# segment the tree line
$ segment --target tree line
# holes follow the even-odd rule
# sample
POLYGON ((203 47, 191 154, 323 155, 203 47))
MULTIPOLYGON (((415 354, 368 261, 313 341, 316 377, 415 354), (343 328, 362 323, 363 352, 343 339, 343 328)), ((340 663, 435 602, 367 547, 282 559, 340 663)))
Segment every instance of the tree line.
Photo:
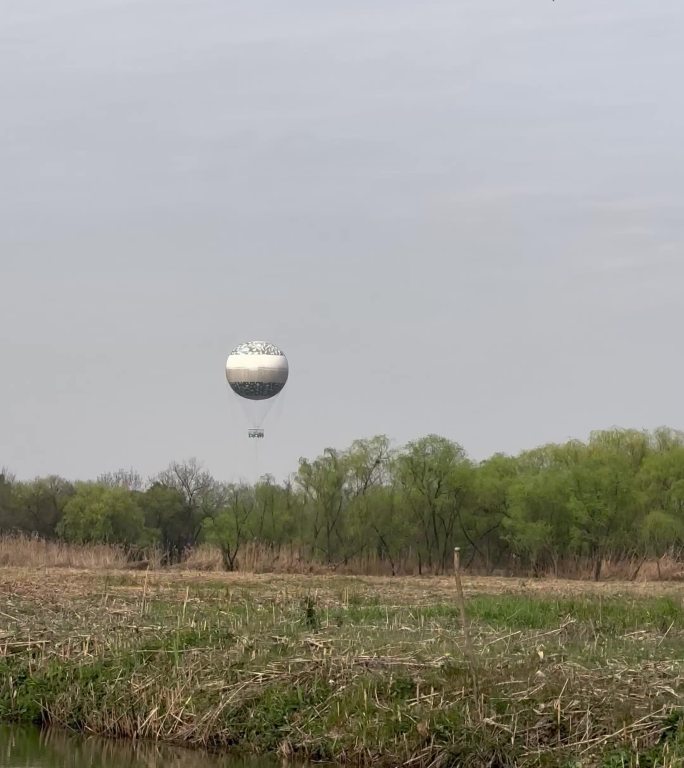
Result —
POLYGON ((394 449, 386 435, 356 441, 345 450, 327 448, 316 459, 300 459, 297 470, 283 483, 265 475, 254 484, 217 482, 195 459, 173 463, 148 481, 132 470, 119 470, 85 483, 52 476, 19 482, 7 471, 0 472, 0 530, 78 543, 104 542, 126 546, 134 557, 142 557, 149 548, 161 549, 165 563, 179 562, 203 541, 218 546, 226 570, 238 570, 244 545, 254 541, 276 554, 287 550, 303 561, 335 567, 357 563, 372 555, 390 573, 444 573, 449 569, 455 545, 461 548, 464 565, 490 574, 503 568, 518 573, 564 573, 581 562, 598 580, 606 560, 638 564, 667 555, 680 559, 684 548, 684 433, 663 427, 652 432, 616 429, 592 433, 588 440, 545 445, 514 456, 499 454, 475 463, 460 444, 433 434, 394 449))

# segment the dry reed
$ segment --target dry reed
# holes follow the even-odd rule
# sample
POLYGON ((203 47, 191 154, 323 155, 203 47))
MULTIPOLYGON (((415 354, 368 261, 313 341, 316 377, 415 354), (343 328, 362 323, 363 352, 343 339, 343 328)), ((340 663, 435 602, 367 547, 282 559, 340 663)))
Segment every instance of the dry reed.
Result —
MULTIPOLYGON (((135 555, 122 546, 106 544, 73 544, 21 534, 0 534, 0 567, 119 569, 132 568, 160 570, 164 561, 160 548, 150 547, 135 555)), ((236 570, 242 573, 389 576, 392 571, 390 564, 375 554, 367 554, 344 563, 324 563, 310 557, 305 551, 294 546, 270 546, 254 541, 247 541, 240 548, 236 563, 236 570)), ((656 560, 616 558, 604 560, 601 582, 621 581, 684 581, 684 563, 677 553, 670 553, 656 560)), ((182 562, 169 567, 173 570, 223 572, 224 568, 220 550, 213 545, 201 544, 188 550, 182 562)), ((563 578, 591 581, 593 565, 585 560, 570 560, 559 564, 556 570, 535 574, 536 578, 563 578)), ((500 569, 489 572, 475 566, 465 570, 472 575, 486 575, 496 577, 529 577, 525 571, 517 572, 513 569, 500 569)), ((394 566, 398 575, 418 575, 417 559, 409 553, 394 566)))
POLYGON ((89 568, 98 569, 123 568, 127 566, 128 560, 124 548, 105 544, 69 544, 61 541, 47 540, 32 536, 3 534, 0 538, 0 566, 44 568, 89 568))

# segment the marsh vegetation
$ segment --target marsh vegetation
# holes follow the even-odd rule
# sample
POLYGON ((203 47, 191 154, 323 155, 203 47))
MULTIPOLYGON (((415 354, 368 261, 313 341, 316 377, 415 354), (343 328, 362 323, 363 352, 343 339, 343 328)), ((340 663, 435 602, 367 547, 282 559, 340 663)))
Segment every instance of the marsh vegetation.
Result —
POLYGON ((684 610, 681 590, 676 583, 606 583, 484 578, 464 579, 475 662, 466 661, 454 585, 451 578, 304 576, 6 568, 0 571, 0 717, 5 721, 47 723, 90 733, 258 753, 278 753, 281 757, 383 764, 501 766, 680 766, 684 757, 684 610))

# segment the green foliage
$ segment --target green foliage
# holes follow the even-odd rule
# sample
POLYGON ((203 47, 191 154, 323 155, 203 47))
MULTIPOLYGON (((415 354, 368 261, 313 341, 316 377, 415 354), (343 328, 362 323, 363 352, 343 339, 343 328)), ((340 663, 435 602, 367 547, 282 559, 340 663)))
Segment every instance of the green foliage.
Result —
POLYGON ((138 496, 138 503, 143 512, 146 527, 152 533, 153 539, 161 544, 165 551, 177 550, 182 547, 184 541, 187 537, 187 518, 183 497, 180 491, 175 488, 166 486, 156 481, 143 493, 138 496))
POLYGON ((313 461, 300 459, 297 482, 307 502, 307 511, 311 526, 312 551, 321 553, 324 560, 330 564, 336 557, 348 556, 345 550, 347 514, 349 499, 349 494, 346 485, 348 469, 348 456, 328 447, 321 456, 313 461))
POLYGON ((442 436, 428 435, 394 450, 385 435, 354 441, 346 450, 328 448, 314 459, 302 458, 292 479, 280 484, 267 475, 254 484, 220 484, 194 460, 173 462, 146 485, 134 469, 102 474, 96 483, 71 484, 55 476, 19 483, 7 472, 0 473, 0 530, 36 533, 44 538, 60 537, 71 542, 112 542, 143 548, 154 543, 164 550, 167 562, 177 561, 202 540, 219 546, 226 570, 238 569, 246 542, 256 542, 273 552, 274 562, 281 554, 338 568, 370 560, 383 561, 391 574, 409 571, 444 573, 451 568, 453 548, 460 547, 462 564, 487 571, 539 574, 591 570, 598 580, 606 560, 629 562, 636 573, 646 557, 658 560, 668 553, 676 559, 684 549, 684 434, 665 429, 648 432, 614 429, 591 434, 589 440, 546 445, 512 456, 497 454, 478 464, 470 460, 462 446, 442 436))
POLYGON ((17 515, 14 529, 20 531, 34 533, 44 537, 55 536, 56 528, 63 515, 66 504, 74 492, 73 485, 56 476, 50 476, 46 478, 39 478, 30 483, 18 483, 14 490, 14 504, 17 515))
POLYGON ((255 490, 246 485, 230 485, 224 489, 223 507, 215 516, 205 518, 203 525, 203 534, 204 540, 216 544, 221 550, 224 566, 229 571, 235 570, 237 566, 237 556, 242 542, 248 534, 255 508, 255 490))
POLYGON ((57 533, 67 541, 81 543, 96 542, 121 543, 125 544, 143 541, 145 530, 143 513, 134 496, 124 488, 105 486, 87 483, 77 484, 74 494, 65 505, 63 517, 57 526, 57 533))
POLYGON ((316 603, 314 598, 309 595, 304 599, 303 605, 304 611, 304 621, 306 626, 311 630, 315 630, 319 628, 320 622, 316 609, 316 603))
POLYGON ((422 552, 429 567, 444 572, 451 558, 451 552, 458 539, 459 525, 463 530, 463 518, 472 506, 472 489, 474 482, 474 469, 461 446, 437 435, 431 435, 411 443, 395 458, 394 469, 398 485, 402 490, 420 538, 422 552))

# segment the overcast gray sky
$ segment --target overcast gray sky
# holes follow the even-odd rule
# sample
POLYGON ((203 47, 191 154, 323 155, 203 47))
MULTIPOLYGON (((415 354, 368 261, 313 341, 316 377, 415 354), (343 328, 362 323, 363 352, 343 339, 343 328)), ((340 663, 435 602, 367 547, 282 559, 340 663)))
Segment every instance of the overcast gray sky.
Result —
POLYGON ((0 462, 22 477, 54 473, 79 479, 130 465, 149 476, 173 460, 196 456, 219 479, 229 480, 269 471, 282 478, 297 467, 297 459, 383 432, 399 444, 434 431, 459 442, 477 459, 612 426, 683 426, 681 330, 684 275, 684 5, 681 0, 350 0, 341 3, 316 0, 0 0, 0 462), (238 342, 264 338, 281 346, 291 362, 287 391, 267 422, 257 465, 243 413, 224 383, 225 356, 238 342))

